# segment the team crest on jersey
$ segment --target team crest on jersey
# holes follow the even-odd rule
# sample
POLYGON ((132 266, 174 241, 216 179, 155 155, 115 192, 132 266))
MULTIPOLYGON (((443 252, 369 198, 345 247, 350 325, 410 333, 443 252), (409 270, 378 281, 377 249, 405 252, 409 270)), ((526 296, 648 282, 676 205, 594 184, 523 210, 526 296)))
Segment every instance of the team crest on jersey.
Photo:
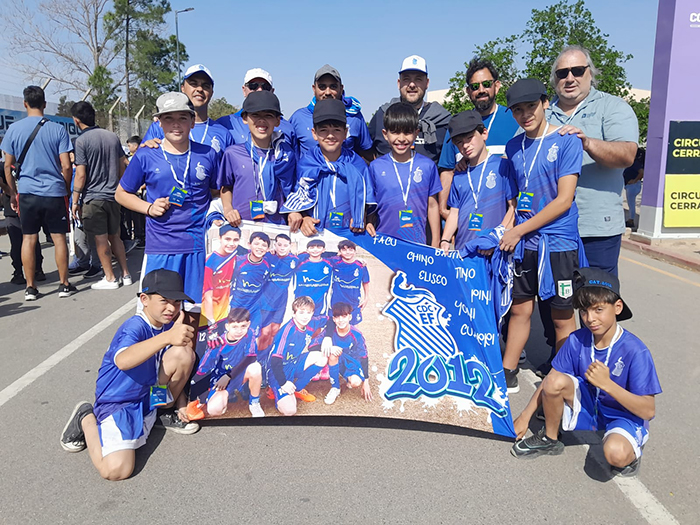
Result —
POLYGON ((622 374, 623 369, 625 365, 620 356, 615 364, 614 369, 611 373, 615 376, 618 377, 622 374))
POLYGON ((422 180, 422 175, 423 173, 420 167, 417 167, 415 171, 414 172, 413 179, 415 183, 420 183, 422 180))
POLYGON ((211 146, 217 153, 221 151, 221 146, 220 142, 217 137, 213 136, 211 140, 211 146))
POLYGON ((407 348, 411 348, 419 355, 421 359, 439 355, 447 359, 459 353, 456 342, 447 329, 450 319, 450 315, 446 313, 445 307, 438 303, 433 293, 426 289, 416 287, 407 283, 406 274, 399 270, 392 280, 391 291, 393 298, 389 304, 384 308, 383 313, 394 321, 397 327, 394 344, 397 351, 407 348))
POLYGON ((329 271, 328 267, 324 267, 323 272, 323 273, 327 275, 328 273, 329 275, 329 271))
POLYGON ((557 292, 560 298, 567 299, 573 295, 573 289, 571 280, 566 280, 562 281, 558 281, 557 286, 558 289, 557 292))
POLYGON ((487 177, 486 182, 486 187, 489 189, 493 189, 496 185, 496 174, 492 171, 490 171, 487 177))
POLYGON ((551 146, 549 150, 548 149, 547 160, 550 162, 554 162, 557 160, 558 156, 558 150, 559 148, 556 143, 551 146))
POLYGON ((354 277, 358 277, 359 275, 359 269, 355 269, 354 274, 353 273, 354 277))
POLYGON ((293 259, 290 263, 290 267, 291 269, 295 269, 296 265, 296 263, 293 259))
POLYGON ((386 176, 386 172, 384 171, 382 171, 381 174, 382 177, 385 177, 386 176))
POLYGON ((197 179, 201 181, 205 180, 207 175, 206 172, 205 167, 199 162, 198 162, 195 168, 196 175, 197 179))

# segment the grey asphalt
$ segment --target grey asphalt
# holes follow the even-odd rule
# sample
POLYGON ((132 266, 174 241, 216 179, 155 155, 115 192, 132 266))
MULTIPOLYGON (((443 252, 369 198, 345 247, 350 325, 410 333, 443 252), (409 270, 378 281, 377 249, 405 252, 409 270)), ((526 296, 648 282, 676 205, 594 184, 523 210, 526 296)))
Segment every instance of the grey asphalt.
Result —
MULTIPOLYGON (((155 428, 147 445, 137 455, 137 470, 129 480, 116 483, 103 481, 92 467, 87 453, 68 454, 59 447, 59 435, 75 403, 82 399, 93 400, 95 378, 103 354, 125 314, 0 407, 0 523, 16 524, 33 523, 237 523, 531 523, 606 524, 673 523, 652 512, 661 504, 679 523, 698 524, 699 462, 694 440, 699 434, 697 389, 700 367, 696 354, 698 330, 697 300, 700 289, 700 275, 623 250, 620 267, 624 297, 635 314, 624 326, 648 344, 655 358, 664 393, 657 398, 657 411, 638 481, 625 493, 594 460, 600 456, 600 439, 594 434, 569 435, 564 455, 520 462, 509 455, 510 440, 461 428, 396 420, 329 417, 204 423, 200 433, 182 437, 155 428)), ((135 286, 109 292, 89 290, 89 283, 74 278, 80 292, 70 299, 58 299, 52 248, 45 247, 48 281, 39 288, 44 295, 34 303, 23 302, 23 288, 7 284, 11 271, 9 256, 0 259, 0 331, 0 400, 14 382, 135 297, 135 286)), ((530 373, 521 374, 522 391, 511 398, 515 413, 524 406, 534 388, 530 373)), ((529 360, 536 366, 547 354, 536 327, 528 347, 529 360)), ((134 273, 140 266, 140 253, 132 252, 129 263, 134 273)), ((7 236, 0 238, 0 250, 9 251, 7 236)))

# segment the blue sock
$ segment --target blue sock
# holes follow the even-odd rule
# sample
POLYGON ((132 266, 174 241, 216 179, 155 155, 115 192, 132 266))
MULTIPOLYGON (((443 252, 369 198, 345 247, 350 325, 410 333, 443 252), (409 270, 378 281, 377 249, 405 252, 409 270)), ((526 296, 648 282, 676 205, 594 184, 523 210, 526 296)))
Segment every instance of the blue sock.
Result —
POLYGON ((312 365, 305 369, 296 381, 294 381, 297 391, 304 389, 314 376, 321 371, 323 367, 316 365, 312 365))
POLYGON ((334 364, 336 365, 329 365, 330 384, 333 387, 339 388, 339 363, 334 364))
POLYGON ((249 404, 251 405, 255 403, 260 403, 260 396, 254 396, 251 394, 249 398, 249 404))

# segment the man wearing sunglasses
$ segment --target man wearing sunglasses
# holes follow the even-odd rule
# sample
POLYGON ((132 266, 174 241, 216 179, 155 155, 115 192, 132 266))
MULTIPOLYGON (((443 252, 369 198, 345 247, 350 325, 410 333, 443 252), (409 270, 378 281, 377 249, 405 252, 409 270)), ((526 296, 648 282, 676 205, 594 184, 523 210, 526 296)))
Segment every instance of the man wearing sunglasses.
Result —
MULTIPOLYGON (((252 92, 261 91, 268 91, 274 93, 273 80, 271 74, 265 70, 260 68, 254 68, 249 70, 245 73, 242 91, 244 99, 252 92)), ((244 144, 249 140, 250 132, 248 125, 244 123, 242 118, 243 108, 236 113, 219 118, 216 122, 229 130, 234 144, 244 144)), ((283 133, 286 142, 293 146, 294 142, 294 130, 290 122, 282 117, 279 125, 273 130, 283 133)))
POLYGON ((622 197, 624 182, 623 170, 634 162, 637 150, 638 132, 638 121, 631 107, 623 99, 595 90, 597 71, 587 50, 578 46, 570 46, 563 50, 553 64, 550 81, 557 94, 548 108, 547 117, 552 124, 560 125, 559 134, 575 134, 582 140, 584 152, 583 164, 578 183, 576 199, 579 210, 579 230, 590 266, 598 268, 617 275, 621 237, 625 230, 625 220, 622 197))
POLYGON ((378 157, 390 153, 391 149, 382 134, 384 115, 385 111, 394 103, 403 102, 410 104, 415 108, 419 115, 419 133, 414 145, 415 151, 429 158, 437 164, 443 146, 443 142, 451 115, 438 102, 425 102, 424 98, 429 85, 428 71, 425 59, 417 55, 413 55, 404 59, 399 73, 398 86, 400 96, 381 106, 370 121, 369 128, 373 143, 374 154, 378 157))

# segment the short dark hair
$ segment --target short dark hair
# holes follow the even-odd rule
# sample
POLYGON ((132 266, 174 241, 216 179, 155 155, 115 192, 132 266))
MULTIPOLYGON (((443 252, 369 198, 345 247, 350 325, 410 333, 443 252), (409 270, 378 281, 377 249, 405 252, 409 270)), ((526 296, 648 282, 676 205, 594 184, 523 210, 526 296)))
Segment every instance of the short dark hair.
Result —
POLYGON ((95 111, 93 107, 89 102, 85 101, 80 101, 73 104, 71 108, 71 115, 76 118, 82 123, 90 127, 95 125, 95 111))
POLYGON ((600 286, 585 286, 576 290, 573 295, 573 307, 580 310, 585 310, 597 304, 610 304, 614 305, 618 300, 621 300, 620 296, 608 288, 600 286))
POLYGON ((344 248, 349 248, 356 249, 357 245, 353 242, 349 240, 345 239, 344 239, 338 243, 338 249, 340 250, 344 248))
POLYGON ((332 306, 332 317, 337 317, 349 315, 353 313, 353 307, 349 304, 345 302, 338 302, 332 306))
POLYGON ((138 135, 132 135, 126 142, 127 144, 132 143, 140 144, 141 142, 141 137, 138 135))
POLYGON ((284 234, 278 234, 275 238, 275 240, 283 239, 288 241, 291 242, 291 238, 288 235, 284 234))
POLYGON ((474 57, 469 63, 465 78, 468 85, 472 77, 477 71, 484 69, 488 69, 492 76, 494 81, 498 80, 499 78, 498 72, 495 67, 490 60, 482 59, 478 57, 474 57))
POLYGON ((231 323, 240 322, 246 322, 250 321, 250 313, 248 309, 240 307, 236 307, 231 310, 227 318, 227 322, 231 323))
POLYGON ((40 86, 31 85, 26 87, 23 91, 24 102, 26 102, 29 107, 35 109, 43 109, 45 102, 45 95, 44 91, 40 86))
POLYGON ((410 104, 403 102, 397 102, 388 107, 384 114, 383 125, 385 130, 395 133, 413 133, 417 131, 419 124, 419 115, 415 108, 410 104))
POLYGON ((266 233, 258 231, 252 233, 249 240, 249 244, 253 244, 251 243, 256 239, 260 239, 265 242, 268 246, 269 248, 270 244, 270 240, 269 237, 266 233))

